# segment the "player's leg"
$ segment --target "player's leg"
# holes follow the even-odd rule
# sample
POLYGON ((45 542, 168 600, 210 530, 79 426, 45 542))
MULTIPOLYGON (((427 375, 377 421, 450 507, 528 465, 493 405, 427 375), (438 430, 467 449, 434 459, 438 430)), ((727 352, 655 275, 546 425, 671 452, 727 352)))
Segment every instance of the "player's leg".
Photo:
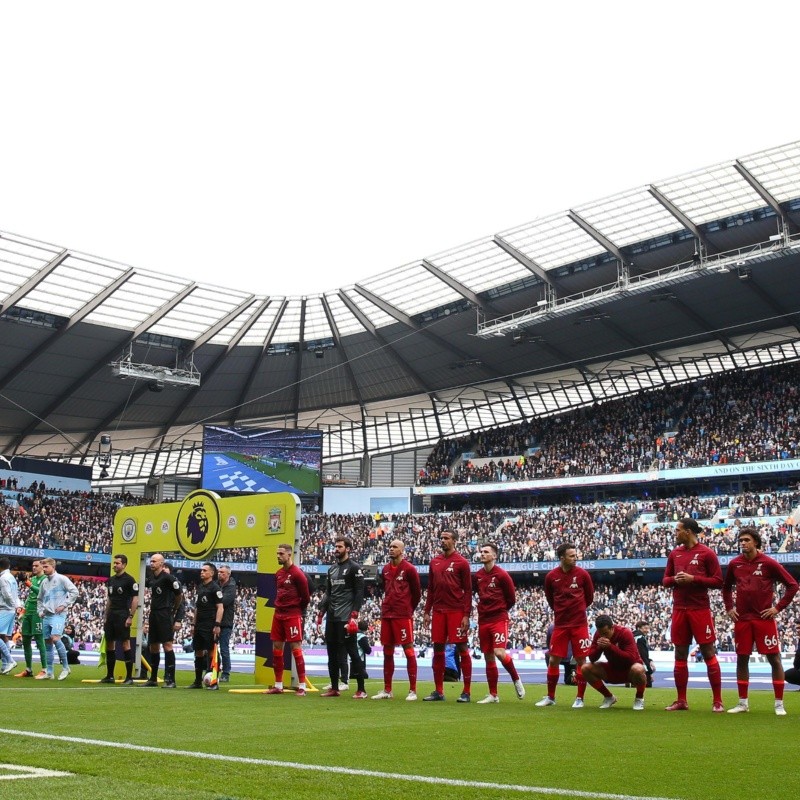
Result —
POLYGON ((168 688, 174 688, 175 684, 175 671, 176 659, 174 651, 172 637, 170 640, 163 642, 164 656, 164 685, 168 688))
POLYGON ((220 629, 218 644, 221 666, 221 673, 219 679, 220 682, 228 682, 230 677, 231 668, 230 647, 230 641, 233 630, 230 626, 220 629))
POLYGON ((384 685, 382 691, 373 696, 373 699, 389 699, 392 695, 393 676, 395 667, 394 656, 395 647, 397 643, 396 628, 402 628, 402 620, 387 619, 382 619, 381 628, 381 642, 383 649, 383 673, 384 685))
POLYGON ((691 627, 686 616, 686 612, 682 609, 673 609, 670 638, 674 645, 674 665, 673 674, 678 699, 667 709, 676 710, 682 710, 687 708, 687 693, 689 672, 688 667, 688 659, 689 649, 692 639, 691 627))
POLYGON ((33 674, 33 667, 32 641, 33 637, 29 634, 23 633, 22 638, 23 650, 27 673, 33 674))
POLYGON ((606 670, 603 664, 599 662, 592 663, 587 661, 581 665, 580 670, 584 684, 588 684, 605 698, 613 696, 605 684, 607 675, 606 670))
POLYGON ((460 702, 468 702, 471 695, 472 661, 468 640, 469 625, 462 626, 462 616, 460 612, 449 613, 448 632, 449 640, 456 643, 456 656, 459 661, 462 675, 463 686, 462 693, 459 699, 460 702))
POLYGON ((582 625, 570 629, 570 642, 574 659, 576 663, 575 675, 576 677, 576 700, 572 707, 581 707, 585 694, 586 686, 586 682, 583 677, 582 667, 587 658, 591 643, 591 638, 589 634, 588 625, 582 625))
POLYGON ((331 688, 330 692, 338 695, 339 691, 340 660, 340 650, 342 646, 342 641, 344 633, 344 624, 335 622, 332 618, 332 614, 329 613, 326 617, 325 637, 328 660, 328 668, 331 688))
POLYGON ((488 689, 490 695, 496 697, 498 693, 499 672, 496 658, 493 649, 483 651, 485 659, 485 667, 488 689))
MULTIPOLYGON (((357 690, 352 697, 360 699, 366 698, 365 687, 365 667, 359 652, 356 635, 345 633, 344 640, 344 644, 348 654, 350 662, 350 677, 356 679, 357 685, 357 690)), ((344 625, 342 627, 344 631, 344 625)))
POLYGON ((306 671, 302 642, 301 641, 291 643, 291 650, 298 676, 298 689, 305 693, 306 685, 306 671))
POLYGON ((445 669, 445 644, 447 640, 447 619, 445 613, 434 611, 432 615, 431 628, 431 640, 433 644, 432 667, 434 680, 435 690, 439 695, 445 693, 443 688, 445 669))
POLYGON ((724 711, 721 692, 722 686, 721 668, 717 658, 715 645, 716 637, 713 619, 710 609, 704 609, 696 612, 690 612, 693 635, 699 646, 705 662, 709 681, 712 691, 713 704, 712 711, 719 713, 724 711))
POLYGON ((132 677, 134 664, 134 653, 130 643, 130 637, 129 632, 127 637, 123 639, 122 644, 126 674, 125 681, 132 681, 132 677))
POLYGON ((648 676, 646 667, 642 664, 635 664, 631 666, 628 675, 628 681, 634 686, 636 691, 634 704, 633 706, 634 710, 644 710, 644 694, 648 681, 648 676))
MULTIPOLYGON (((195 646, 194 657, 194 667, 195 675, 194 682, 187 688, 198 689, 203 688, 203 679, 208 665, 207 650, 195 646)), ((197 634, 192 641, 195 645, 199 644, 197 634)))
POLYGON ((418 670, 418 666, 416 654, 413 644, 407 644, 404 649, 404 653, 406 660, 406 665, 409 682, 409 697, 406 699, 415 699, 416 695, 418 670))
POLYGON ((285 644, 287 640, 285 621, 275 616, 273 619, 270 634, 272 642, 272 666, 275 678, 274 687, 276 694, 283 691, 284 655, 285 644))

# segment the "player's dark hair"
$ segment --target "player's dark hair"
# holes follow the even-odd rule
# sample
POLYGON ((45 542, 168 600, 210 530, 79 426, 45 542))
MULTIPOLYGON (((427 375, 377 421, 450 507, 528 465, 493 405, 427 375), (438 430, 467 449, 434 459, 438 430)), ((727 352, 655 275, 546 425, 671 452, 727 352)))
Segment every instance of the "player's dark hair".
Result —
POLYGON ((611 626, 612 628, 614 624, 611 616, 607 614, 600 614, 595 620, 595 625, 597 629, 605 628, 611 626))
POLYGON ((348 550, 352 550, 353 544, 352 540, 348 537, 344 536, 336 536, 335 543, 342 542, 348 550))
POLYGON ((559 559, 563 558, 566 553, 569 549, 576 549, 574 544, 570 542, 563 542, 557 549, 556 554, 559 559))
POLYGON ((10 559, 4 556, 3 556, 1 557, 0 558, 0 570, 10 569, 10 559))
POLYGON ((635 628, 637 629, 635 630, 640 630, 643 626, 651 624, 646 620, 639 620, 636 624, 635 628))
POLYGON ((115 554, 114 556, 113 554, 113 559, 118 559, 125 565, 127 565, 128 561, 128 559, 126 555, 122 554, 115 554))
POLYGON ((759 550, 762 548, 762 538, 760 534, 755 527, 744 527, 739 532, 738 537, 745 535, 749 535, 753 539, 757 546, 759 550))
POLYGON ((293 552, 293 546, 290 544, 286 543, 282 543, 277 546, 277 549, 280 549, 285 550, 291 553, 293 552))
POLYGON ((441 531, 442 534, 447 533, 449 533, 454 541, 458 541, 459 537, 457 531, 449 529, 445 529, 441 531))
POLYGON ((680 520, 680 524, 686 529, 690 531, 696 535, 698 535, 702 532, 702 528, 694 518, 686 517, 680 520))
POLYGON ((496 558, 498 554, 498 549, 496 544, 491 541, 486 541, 481 544, 481 547, 487 547, 491 549, 494 553, 496 558))

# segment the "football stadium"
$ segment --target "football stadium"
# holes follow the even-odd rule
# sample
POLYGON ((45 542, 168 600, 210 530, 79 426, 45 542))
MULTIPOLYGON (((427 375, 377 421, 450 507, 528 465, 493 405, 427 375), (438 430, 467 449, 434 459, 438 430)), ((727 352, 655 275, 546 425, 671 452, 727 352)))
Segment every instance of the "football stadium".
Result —
POLYGON ((730 157, 590 200, 578 196, 523 224, 475 231, 472 239, 334 289, 317 291, 298 269, 296 294, 270 294, 231 273, 214 284, 120 263, 113 252, 98 256, 0 227, 0 698, 0 777, 11 791, 56 793, 64 800, 133 796, 201 800, 264 798, 586 798, 602 800, 741 800, 794 797, 800 789, 794 763, 800 716, 800 231, 800 140, 730 157))

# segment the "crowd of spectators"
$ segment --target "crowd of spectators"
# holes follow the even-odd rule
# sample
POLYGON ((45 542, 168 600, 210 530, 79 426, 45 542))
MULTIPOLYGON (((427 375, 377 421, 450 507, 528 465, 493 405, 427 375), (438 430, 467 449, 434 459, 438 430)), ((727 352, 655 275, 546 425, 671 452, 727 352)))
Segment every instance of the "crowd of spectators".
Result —
MULTIPOLYGON (((488 538, 497 543, 501 563, 553 561, 559 543, 573 541, 582 560, 666 557, 674 542, 673 525, 685 515, 700 520, 704 526, 703 540, 722 554, 736 552, 736 529, 746 522, 760 527, 767 552, 800 551, 800 536, 789 520, 790 512, 800 504, 800 492, 784 490, 709 497, 684 496, 665 499, 608 503, 552 505, 520 510, 467 510, 445 513, 379 515, 314 513, 301 516, 301 546, 297 561, 302 564, 326 564, 332 561, 336 536, 346 535, 354 541, 354 556, 367 565, 386 563, 389 543, 394 537, 405 541, 407 558, 414 564, 427 564, 438 550, 438 536, 445 527, 457 531, 469 558, 476 562, 478 546, 488 538)), ((38 491, 19 494, 18 506, 0 505, 0 546, 21 546, 104 553, 111 551, 113 517, 120 505, 135 502, 136 498, 85 493, 47 493, 38 491)), ((212 556, 215 561, 255 562, 255 548, 219 549, 212 556)))
POLYGON ((650 471, 714 465, 792 459, 800 456, 800 415, 798 382, 800 366, 793 362, 757 371, 727 373, 690 384, 644 392, 611 402, 439 442, 418 477, 418 484, 448 483, 463 484, 650 471), (458 461, 462 454, 491 461, 477 465, 467 458, 458 461))

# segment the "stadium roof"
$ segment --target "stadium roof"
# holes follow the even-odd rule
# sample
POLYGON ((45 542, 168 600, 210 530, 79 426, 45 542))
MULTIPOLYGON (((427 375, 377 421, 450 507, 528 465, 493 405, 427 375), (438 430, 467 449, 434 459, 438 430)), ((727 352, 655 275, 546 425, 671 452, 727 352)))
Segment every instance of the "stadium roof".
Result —
POLYGON ((197 462, 180 455, 200 440, 203 422, 320 427, 327 432, 324 457, 327 462, 432 444, 442 437, 555 411, 718 370, 797 357, 800 338, 800 146, 797 142, 635 189, 483 237, 332 292, 289 297, 254 295, 238 287, 205 286, 0 231, 0 313, 4 343, 0 355, 0 453, 95 460, 99 435, 112 434, 115 449, 140 453, 126 468, 128 477, 164 472, 166 457, 182 472, 196 471, 197 462), (200 376, 200 386, 173 387, 180 372, 200 376), (123 380, 111 363, 134 365, 134 379, 123 380))

